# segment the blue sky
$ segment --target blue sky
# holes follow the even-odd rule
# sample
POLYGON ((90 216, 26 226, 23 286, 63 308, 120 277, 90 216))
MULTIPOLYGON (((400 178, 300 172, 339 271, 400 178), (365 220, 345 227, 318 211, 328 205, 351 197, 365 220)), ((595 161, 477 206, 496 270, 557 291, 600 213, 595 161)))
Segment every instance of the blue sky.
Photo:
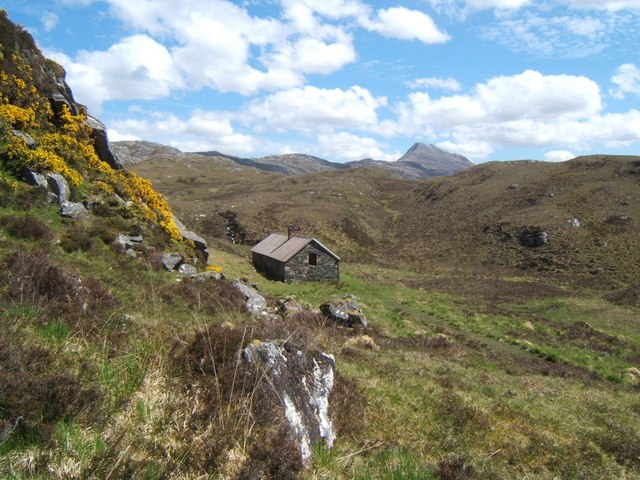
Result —
POLYGON ((339 162, 369 157, 394 161, 415 142, 431 143, 476 161, 530 159, 558 161, 590 153, 637 154, 640 143, 640 0, 404 0, 368 2, 357 0, 252 0, 231 2, 219 0, 11 0, 3 2, 11 20, 27 27, 45 54, 63 65, 75 97, 107 125, 111 140, 144 139, 190 151, 215 150, 248 158, 296 151, 339 162))

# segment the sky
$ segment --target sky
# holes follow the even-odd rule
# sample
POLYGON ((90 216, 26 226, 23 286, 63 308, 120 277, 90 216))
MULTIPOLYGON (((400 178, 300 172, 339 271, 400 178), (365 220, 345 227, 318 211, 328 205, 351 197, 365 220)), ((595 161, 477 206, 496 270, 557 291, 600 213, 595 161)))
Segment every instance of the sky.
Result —
POLYGON ((475 162, 526 159, 559 161, 594 153, 637 154, 640 143, 640 0, 404 0, 365 2, 358 0, 4 0, 2 5, 11 20, 28 28, 44 54, 63 65, 76 100, 107 125, 110 140, 147 140, 189 151, 217 151, 246 158, 297 152, 340 162, 362 159, 396 160, 417 141, 465 156, 475 162))

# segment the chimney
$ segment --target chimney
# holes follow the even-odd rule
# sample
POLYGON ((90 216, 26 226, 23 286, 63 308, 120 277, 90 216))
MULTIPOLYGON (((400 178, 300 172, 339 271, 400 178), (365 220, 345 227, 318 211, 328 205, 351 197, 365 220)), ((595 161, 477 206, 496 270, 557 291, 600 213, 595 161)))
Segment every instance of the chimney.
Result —
POLYGON ((288 239, 291 239, 292 229, 292 227, 290 226, 288 226, 288 239))

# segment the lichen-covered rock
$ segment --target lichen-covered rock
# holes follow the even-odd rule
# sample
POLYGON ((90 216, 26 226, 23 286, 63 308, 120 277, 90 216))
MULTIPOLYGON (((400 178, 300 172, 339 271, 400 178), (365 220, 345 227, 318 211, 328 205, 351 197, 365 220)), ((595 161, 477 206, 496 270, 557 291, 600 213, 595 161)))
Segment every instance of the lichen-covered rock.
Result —
POLYGON ((114 239, 113 245, 121 251, 126 251, 133 248, 133 243, 130 237, 122 233, 118 233, 115 240, 114 239))
POLYGON ((256 314, 263 312, 267 309, 267 303, 265 298, 256 291, 256 290, 237 279, 233 279, 232 285, 245 297, 245 308, 248 312, 256 314))
POLYGON ((308 464, 311 458, 311 449, 315 445, 323 441, 327 448, 331 448, 335 439, 329 411, 329 396, 334 386, 335 360, 333 356, 316 350, 312 351, 306 348, 299 348, 289 342, 256 342, 248 345, 243 351, 243 359, 250 365, 263 370, 270 385, 270 390, 280 404, 292 435, 297 443, 303 464, 308 464))
POLYGON ((28 184, 42 189, 47 190, 48 186, 48 183, 45 175, 36 172, 30 171, 26 175, 25 179, 28 184))
POLYGON ((520 242, 523 246, 535 248, 547 244, 549 241, 549 237, 548 233, 543 230, 539 227, 530 227, 525 229, 520 232, 519 237, 520 242))
POLYGON ((87 115, 86 123, 92 128, 92 135, 96 152, 101 161, 105 162, 114 169, 122 169, 123 165, 110 148, 106 128, 99 120, 89 115, 87 115))
POLYGON ((182 255, 177 252, 166 252, 161 255, 161 262, 163 266, 166 270, 171 271, 175 270, 178 265, 183 261, 182 255))
POLYGON ((27 147, 32 149, 36 147, 37 145, 36 141, 27 133, 19 130, 11 130, 11 133, 15 136, 22 139, 25 143, 27 147))
POLYGON ((49 173, 45 175, 47 180, 48 190, 56 196, 56 200, 59 205, 61 205, 65 202, 68 202, 70 198, 70 191, 68 183, 64 177, 59 174, 49 173))
POLYGON ((276 306, 280 314, 285 317, 290 316, 303 311, 303 307, 292 297, 285 298, 277 299, 276 306))
POLYGON ((81 203, 65 201, 61 203, 60 215, 67 218, 71 218, 77 220, 82 220, 88 217, 89 213, 85 206, 81 203))
POLYGON ((183 263, 179 265, 178 270, 179 273, 186 276, 194 276, 198 274, 196 267, 190 264, 183 263))
POLYGON ((320 305, 320 310, 323 315, 334 322, 347 327, 367 327, 367 321, 361 310, 356 298, 352 295, 348 295, 341 299, 326 302, 320 305))
POLYGON ((205 239, 193 232, 187 229, 185 226, 177 217, 173 216, 173 220, 180 233, 184 239, 189 240, 193 242, 196 249, 203 254, 205 263, 207 262, 209 255, 208 245, 205 239))

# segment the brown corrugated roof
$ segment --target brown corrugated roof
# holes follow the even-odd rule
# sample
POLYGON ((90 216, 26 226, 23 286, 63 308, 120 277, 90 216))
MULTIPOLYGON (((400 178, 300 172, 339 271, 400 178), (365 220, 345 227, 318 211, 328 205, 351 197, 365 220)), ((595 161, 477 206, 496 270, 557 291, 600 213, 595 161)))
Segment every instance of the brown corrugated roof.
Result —
POLYGON ((283 234, 273 233, 252 248, 252 252, 267 256, 282 262, 286 262, 307 245, 312 242, 316 243, 319 247, 340 261, 338 256, 316 239, 312 238, 293 236, 290 238, 283 234))

